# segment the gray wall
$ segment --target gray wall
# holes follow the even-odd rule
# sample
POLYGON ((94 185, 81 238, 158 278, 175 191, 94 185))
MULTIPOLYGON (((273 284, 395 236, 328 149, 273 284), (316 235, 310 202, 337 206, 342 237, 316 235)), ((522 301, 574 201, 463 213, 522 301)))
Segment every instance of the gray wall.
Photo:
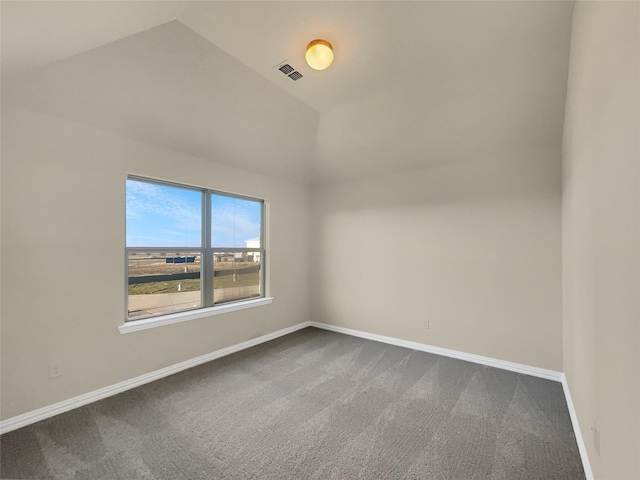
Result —
POLYGON ((638 2, 575 2, 563 152, 563 345, 564 367, 595 477, 599 479, 640 479, 640 275, 640 197, 639 192, 640 136, 640 15, 638 2), (595 452, 593 427, 600 431, 600 453, 595 452))
POLYGON ((3 105, 2 110, 2 345, 2 420, 42 407, 308 320, 308 222, 309 194, 306 188, 127 139, 107 132, 3 105), (270 291, 275 300, 269 305, 123 335, 116 328, 124 322, 124 247, 125 179, 128 173, 218 189, 267 199, 271 213, 268 237, 270 291), (63 361, 63 377, 48 379, 48 362, 63 361))
POLYGON ((411 172, 316 189, 312 192, 312 318, 317 321, 554 370, 562 370, 561 330, 561 159, 560 146, 543 151, 522 152, 457 163, 411 172), (429 329, 424 329, 424 320, 429 320, 429 329))

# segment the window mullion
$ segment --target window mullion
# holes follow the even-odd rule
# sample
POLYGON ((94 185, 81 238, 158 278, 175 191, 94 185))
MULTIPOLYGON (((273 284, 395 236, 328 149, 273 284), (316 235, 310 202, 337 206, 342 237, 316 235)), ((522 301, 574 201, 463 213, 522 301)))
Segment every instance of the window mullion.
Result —
POLYGON ((203 271, 202 280, 202 292, 203 306, 208 307, 215 305, 213 296, 214 290, 214 273, 213 250, 211 244, 211 236, 212 224, 211 226, 212 212, 211 210, 212 206, 210 191, 203 192, 203 214, 202 225, 203 231, 202 233, 204 260, 202 267, 203 271))

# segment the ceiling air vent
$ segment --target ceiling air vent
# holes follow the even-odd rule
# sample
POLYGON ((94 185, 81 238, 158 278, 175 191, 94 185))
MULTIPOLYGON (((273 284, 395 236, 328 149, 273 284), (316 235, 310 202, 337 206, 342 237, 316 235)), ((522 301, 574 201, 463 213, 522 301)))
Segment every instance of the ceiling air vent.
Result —
POLYGON ((297 71, 288 63, 285 61, 275 67, 284 74, 290 78, 295 81, 304 77, 301 73, 297 71))
POLYGON ((294 71, 294 68, 292 67, 288 64, 285 64, 280 67, 279 68, 280 71, 287 75, 294 71))

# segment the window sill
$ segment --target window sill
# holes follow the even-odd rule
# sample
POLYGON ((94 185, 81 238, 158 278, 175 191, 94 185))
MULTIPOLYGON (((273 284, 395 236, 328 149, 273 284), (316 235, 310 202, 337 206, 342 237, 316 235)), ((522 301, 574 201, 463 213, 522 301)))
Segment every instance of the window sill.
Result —
POLYGON ((190 311, 164 315, 159 317, 131 321, 119 326, 118 329, 121 334, 124 334, 133 332, 191 320, 207 317, 260 306, 272 303, 273 297, 261 298, 212 307, 198 309, 190 311))

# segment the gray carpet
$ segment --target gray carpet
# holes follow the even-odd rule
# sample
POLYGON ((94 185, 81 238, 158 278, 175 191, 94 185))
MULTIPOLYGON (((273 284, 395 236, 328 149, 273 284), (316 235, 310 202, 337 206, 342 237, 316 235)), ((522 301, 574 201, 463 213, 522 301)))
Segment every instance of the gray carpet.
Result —
POLYGON ((562 388, 559 383, 321 330, 309 328, 1 436, 1 478, 32 479, 208 479, 550 479, 585 479, 562 388))

